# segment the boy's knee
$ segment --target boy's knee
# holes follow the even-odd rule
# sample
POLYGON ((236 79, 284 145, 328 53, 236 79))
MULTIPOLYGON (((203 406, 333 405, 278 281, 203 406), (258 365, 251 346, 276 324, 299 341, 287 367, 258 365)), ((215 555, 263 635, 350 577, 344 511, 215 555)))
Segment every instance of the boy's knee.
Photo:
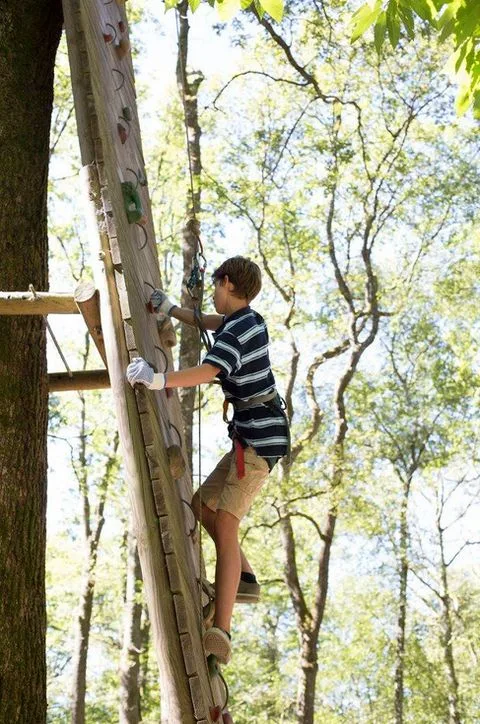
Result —
POLYGON ((237 536, 240 521, 237 517, 225 510, 219 509, 216 514, 215 523, 215 538, 217 542, 221 543, 222 539, 230 538, 233 536, 237 536))
POLYGON ((206 504, 201 498, 199 491, 197 490, 193 496, 190 504, 194 514, 197 520, 201 521, 201 518, 205 518, 206 512, 210 515, 216 514, 214 510, 208 506, 206 504))
POLYGON ((199 491, 197 490, 193 496, 191 502, 191 506, 195 516, 198 521, 200 518, 200 511, 201 507, 199 491))

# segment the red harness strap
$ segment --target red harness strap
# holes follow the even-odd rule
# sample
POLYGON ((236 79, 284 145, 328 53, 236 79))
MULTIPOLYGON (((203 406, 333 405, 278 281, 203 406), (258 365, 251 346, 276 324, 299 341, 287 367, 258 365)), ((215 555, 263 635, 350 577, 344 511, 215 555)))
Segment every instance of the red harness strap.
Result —
POLYGON ((240 441, 235 437, 234 441, 237 475, 238 479, 244 478, 245 474, 245 468, 244 449, 240 441))

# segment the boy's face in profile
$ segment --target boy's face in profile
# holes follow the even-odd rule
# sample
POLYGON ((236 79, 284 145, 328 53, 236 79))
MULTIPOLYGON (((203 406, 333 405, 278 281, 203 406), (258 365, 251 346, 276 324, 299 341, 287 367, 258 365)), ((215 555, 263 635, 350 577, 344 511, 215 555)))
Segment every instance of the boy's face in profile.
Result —
POLYGON ((227 311, 227 301, 229 293, 228 288, 228 278, 226 277, 222 279, 216 279, 214 283, 214 291, 213 298, 215 309, 218 314, 225 314, 227 311))

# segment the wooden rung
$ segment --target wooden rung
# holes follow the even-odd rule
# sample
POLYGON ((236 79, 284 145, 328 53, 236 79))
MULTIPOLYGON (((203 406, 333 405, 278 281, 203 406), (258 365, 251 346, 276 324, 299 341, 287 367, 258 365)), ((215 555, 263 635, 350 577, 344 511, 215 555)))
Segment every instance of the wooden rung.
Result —
POLYGON ((49 392, 55 392, 77 390, 105 389, 110 387, 110 382, 107 370, 101 370, 83 371, 74 371, 71 376, 67 373, 51 373, 48 375, 49 387, 49 392))
POLYGON ((76 288, 74 292, 74 299, 76 304, 84 319, 90 334, 106 367, 108 367, 101 323, 99 299, 99 294, 92 282, 82 282, 76 288))
POLYGON ((20 292, 12 291, 0 292, 0 315, 37 315, 60 314, 79 314, 73 295, 64 293, 36 292, 36 299, 29 290, 20 292))

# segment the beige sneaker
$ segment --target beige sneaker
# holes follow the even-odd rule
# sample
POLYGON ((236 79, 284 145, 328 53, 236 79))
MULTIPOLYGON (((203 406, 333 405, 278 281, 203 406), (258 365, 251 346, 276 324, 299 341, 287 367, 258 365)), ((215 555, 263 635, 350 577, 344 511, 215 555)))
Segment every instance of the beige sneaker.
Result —
POLYGON ((221 664, 227 664, 231 658, 232 651, 230 638, 225 631, 217 627, 213 626, 206 631, 203 637, 203 643, 206 655, 213 654, 221 664))
POLYGON ((236 601, 238 603, 255 604, 259 602, 260 596, 260 586, 257 582, 251 583, 240 580, 239 585, 237 590, 236 601))

